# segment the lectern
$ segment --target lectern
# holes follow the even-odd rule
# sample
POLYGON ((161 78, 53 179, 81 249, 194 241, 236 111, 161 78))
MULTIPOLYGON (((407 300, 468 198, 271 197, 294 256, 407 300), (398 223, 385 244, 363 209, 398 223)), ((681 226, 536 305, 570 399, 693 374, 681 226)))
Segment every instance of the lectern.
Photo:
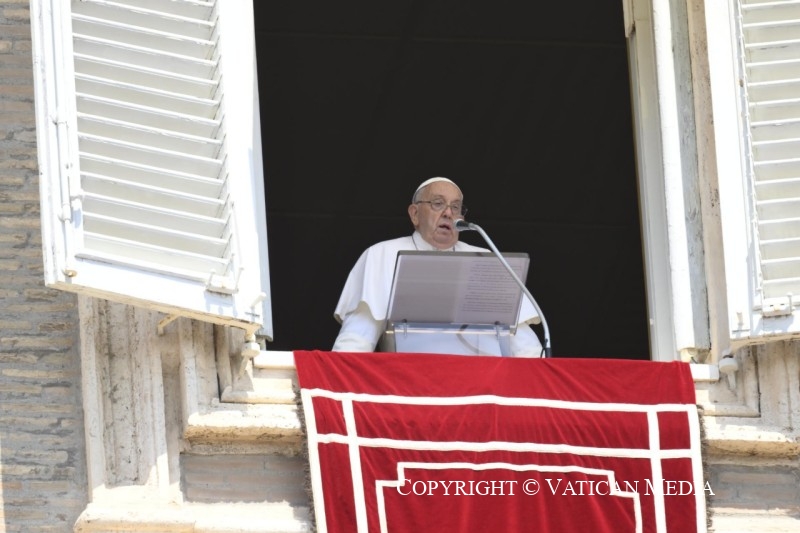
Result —
MULTIPOLYGON (((404 353, 435 353, 469 355, 511 355, 510 341, 517 328, 523 295, 522 290, 496 256, 490 252, 399 251, 397 258, 388 307, 386 328, 380 342, 380 350, 404 353)), ((529 266, 529 256, 525 253, 509 253, 502 256, 522 281, 526 279, 529 266)))

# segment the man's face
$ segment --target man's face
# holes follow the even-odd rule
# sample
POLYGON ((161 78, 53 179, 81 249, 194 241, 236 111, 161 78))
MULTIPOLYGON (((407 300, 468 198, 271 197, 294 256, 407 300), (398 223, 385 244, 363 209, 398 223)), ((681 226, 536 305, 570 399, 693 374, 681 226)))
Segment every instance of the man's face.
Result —
POLYGON ((431 207, 430 201, 442 200, 448 205, 455 204, 462 205, 462 196, 458 188, 449 182, 434 182, 421 191, 417 199, 418 203, 409 205, 408 213, 415 228, 426 241, 438 249, 447 249, 453 247, 458 240, 459 235, 454 226, 456 219, 461 218, 459 211, 454 212, 449 206, 438 212, 431 207))

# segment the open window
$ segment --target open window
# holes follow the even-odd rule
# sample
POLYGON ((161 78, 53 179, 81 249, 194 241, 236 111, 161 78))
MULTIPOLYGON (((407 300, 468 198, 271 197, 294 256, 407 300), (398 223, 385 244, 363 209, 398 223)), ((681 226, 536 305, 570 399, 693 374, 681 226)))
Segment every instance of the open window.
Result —
POLYGON ((46 285, 237 327, 272 338, 271 312, 252 5, 250 0, 179 2, 132 0, 63 2, 59 0, 35 0, 31 5, 45 274, 46 285))

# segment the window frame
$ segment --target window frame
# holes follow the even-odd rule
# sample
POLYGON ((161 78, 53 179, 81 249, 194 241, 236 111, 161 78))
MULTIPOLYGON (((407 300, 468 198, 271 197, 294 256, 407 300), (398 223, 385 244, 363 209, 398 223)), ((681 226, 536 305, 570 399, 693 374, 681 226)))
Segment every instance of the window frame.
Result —
POLYGON ((697 153, 694 143, 694 117, 681 112, 691 95, 691 90, 686 87, 689 31, 686 13, 666 0, 623 0, 624 25, 628 46, 639 191, 651 354, 651 359, 658 361, 678 360, 703 362, 712 350, 703 244, 703 229, 699 219, 689 220, 685 215, 687 209, 698 208, 702 201, 698 185, 697 153))

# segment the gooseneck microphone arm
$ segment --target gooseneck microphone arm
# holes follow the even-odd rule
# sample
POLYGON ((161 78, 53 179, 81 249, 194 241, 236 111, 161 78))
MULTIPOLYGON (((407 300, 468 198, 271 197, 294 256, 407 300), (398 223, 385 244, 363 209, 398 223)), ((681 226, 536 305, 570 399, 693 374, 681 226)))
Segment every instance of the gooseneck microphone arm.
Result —
POLYGON ((455 220, 454 228, 458 231, 474 230, 479 233, 489 246, 492 251, 513 278, 514 280, 531 302, 539 315, 543 327, 544 335, 543 349, 544 353, 544 357, 548 358, 552 357, 552 349, 551 349, 549 328, 544 315, 535 299, 521 280, 499 251, 484 230, 476 224, 469 223, 462 219, 455 220))

